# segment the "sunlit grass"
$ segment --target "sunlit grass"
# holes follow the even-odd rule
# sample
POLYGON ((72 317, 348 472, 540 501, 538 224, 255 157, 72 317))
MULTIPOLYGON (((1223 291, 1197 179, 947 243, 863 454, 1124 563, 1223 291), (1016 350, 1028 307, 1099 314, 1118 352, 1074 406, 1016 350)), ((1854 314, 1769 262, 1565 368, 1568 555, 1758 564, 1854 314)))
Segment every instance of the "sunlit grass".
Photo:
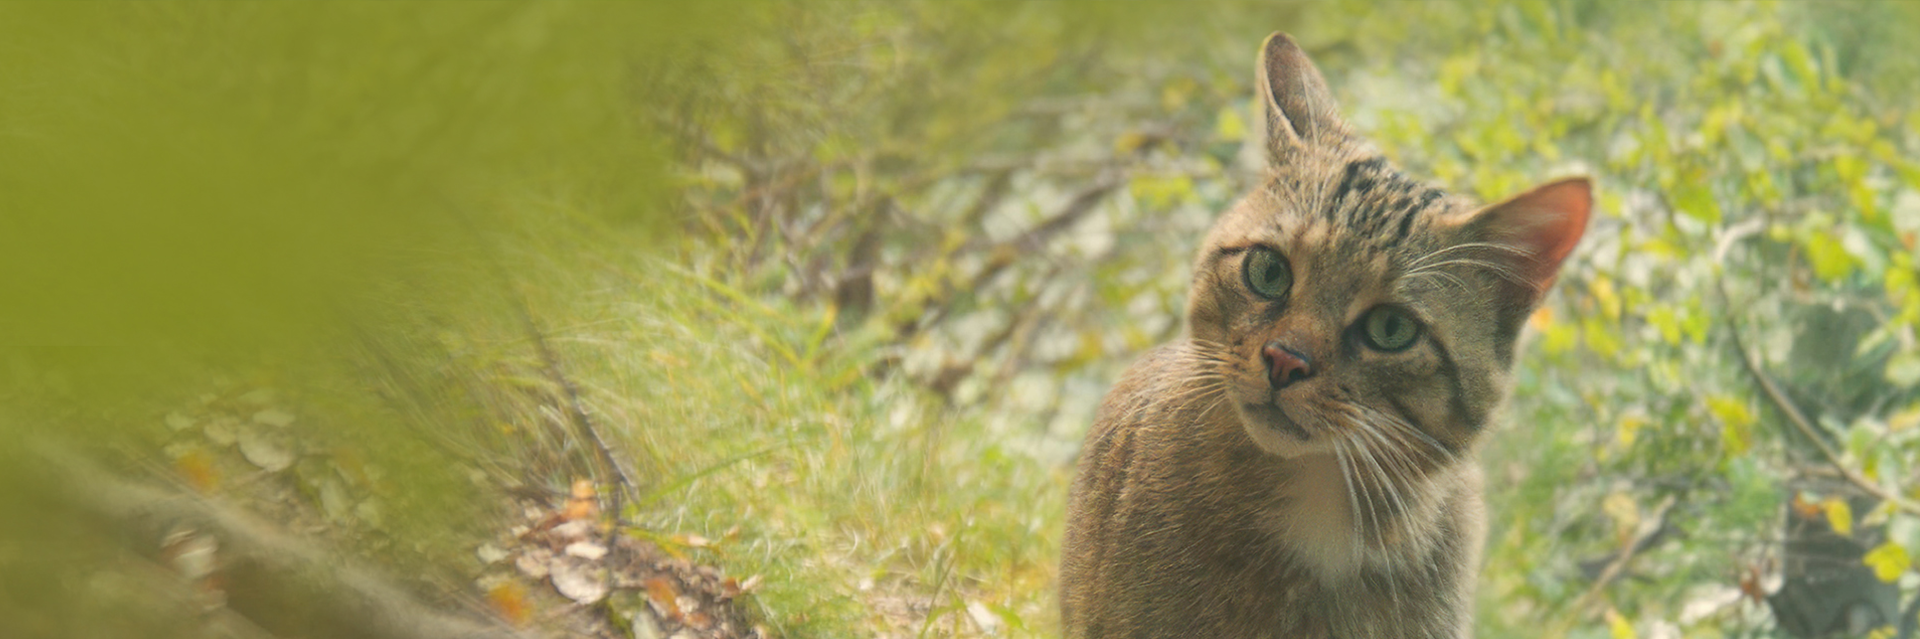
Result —
MULTIPOLYGON (((781 636, 975 635, 984 624, 1017 634, 1052 634, 1054 573, 1069 469, 1037 459, 995 439, 981 410, 955 409, 903 376, 883 373, 893 352, 878 323, 844 325, 826 304, 800 305, 744 293, 721 266, 627 253, 617 231, 598 225, 592 233, 568 233, 567 224, 591 224, 562 216, 554 225, 504 241, 499 262, 512 265, 508 290, 519 291, 593 416, 635 472, 639 500, 626 513, 643 537, 741 578, 761 574, 764 584, 752 601, 781 636)), ((485 373, 503 399, 523 382, 531 346, 509 321, 487 324, 468 317, 466 367, 485 373)), ((530 422, 541 418, 537 405, 509 411, 530 422)), ((543 427, 530 423, 513 425, 524 432, 543 427)))

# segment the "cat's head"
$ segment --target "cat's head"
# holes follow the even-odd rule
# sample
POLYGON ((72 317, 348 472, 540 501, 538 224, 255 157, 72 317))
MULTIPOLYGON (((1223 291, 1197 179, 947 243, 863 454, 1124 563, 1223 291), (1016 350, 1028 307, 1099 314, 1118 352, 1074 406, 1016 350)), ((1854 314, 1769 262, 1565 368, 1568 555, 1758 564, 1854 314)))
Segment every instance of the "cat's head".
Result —
POLYGON ((1263 45, 1256 82, 1264 109, 1270 165, 1262 184, 1219 218, 1197 258, 1188 314, 1190 336, 1209 362, 1246 431, 1263 449, 1282 456, 1332 451, 1341 445, 1401 445, 1447 457, 1469 449, 1504 397, 1520 331, 1584 231, 1592 198, 1585 178, 1557 180, 1488 207, 1404 176, 1345 124, 1320 73, 1293 40, 1277 32, 1263 45))

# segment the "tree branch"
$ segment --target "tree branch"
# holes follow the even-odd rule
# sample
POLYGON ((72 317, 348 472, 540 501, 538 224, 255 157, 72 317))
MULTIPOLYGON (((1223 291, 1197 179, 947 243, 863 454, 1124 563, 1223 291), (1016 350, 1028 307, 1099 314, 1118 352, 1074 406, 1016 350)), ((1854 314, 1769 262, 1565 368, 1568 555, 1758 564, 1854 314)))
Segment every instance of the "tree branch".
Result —
POLYGON ((1645 532, 1636 535, 1606 567, 1596 579, 1594 584, 1577 599, 1573 607, 1575 615, 1579 614, 1600 597, 1605 588, 1618 578, 1640 551, 1653 545, 1652 538, 1661 534, 1667 527, 1667 518, 1676 500, 1669 494, 1655 509, 1653 526, 1647 527, 1645 532))
POLYGON ((248 513, 190 493, 166 490, 120 479, 75 453, 46 441, 29 441, 25 458, 57 496, 55 503, 76 507, 84 516, 123 534, 111 536, 132 553, 151 558, 171 531, 184 527, 219 540, 220 576, 229 596, 225 609, 246 621, 215 614, 214 623, 251 631, 254 625, 282 636, 363 637, 390 639, 510 639, 524 636, 509 628, 445 614, 425 606, 402 588, 311 543, 276 530, 248 513))

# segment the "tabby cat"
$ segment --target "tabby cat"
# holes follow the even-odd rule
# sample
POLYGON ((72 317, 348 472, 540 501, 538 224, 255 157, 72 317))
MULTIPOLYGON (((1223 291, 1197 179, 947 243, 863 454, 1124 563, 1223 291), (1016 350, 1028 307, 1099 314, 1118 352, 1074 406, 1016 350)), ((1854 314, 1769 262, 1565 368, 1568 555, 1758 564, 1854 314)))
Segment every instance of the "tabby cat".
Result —
POLYGON ((1220 217, 1196 256, 1185 338, 1144 355, 1108 394, 1088 435, 1072 491, 1061 575, 1063 623, 1069 637, 1322 637, 1362 638, 1471 636, 1472 595, 1484 530, 1481 479, 1474 446, 1506 395, 1519 332, 1585 229, 1592 197, 1584 178, 1558 180, 1485 208, 1402 175, 1342 121, 1322 76, 1292 39, 1276 32, 1263 46, 1256 82, 1265 114, 1269 167, 1260 185, 1220 217))

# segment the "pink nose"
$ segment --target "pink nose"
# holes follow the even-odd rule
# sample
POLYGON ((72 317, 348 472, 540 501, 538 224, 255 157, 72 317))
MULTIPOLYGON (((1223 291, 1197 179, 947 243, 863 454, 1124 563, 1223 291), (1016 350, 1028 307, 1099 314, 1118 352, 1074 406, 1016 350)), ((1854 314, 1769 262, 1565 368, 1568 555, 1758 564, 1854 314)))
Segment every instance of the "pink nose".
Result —
POLYGON ((1270 342, 1263 347, 1262 354, 1267 364, 1270 386, 1275 390, 1279 390, 1291 384, 1311 377, 1314 373, 1310 360, 1307 356, 1275 342, 1270 342))

